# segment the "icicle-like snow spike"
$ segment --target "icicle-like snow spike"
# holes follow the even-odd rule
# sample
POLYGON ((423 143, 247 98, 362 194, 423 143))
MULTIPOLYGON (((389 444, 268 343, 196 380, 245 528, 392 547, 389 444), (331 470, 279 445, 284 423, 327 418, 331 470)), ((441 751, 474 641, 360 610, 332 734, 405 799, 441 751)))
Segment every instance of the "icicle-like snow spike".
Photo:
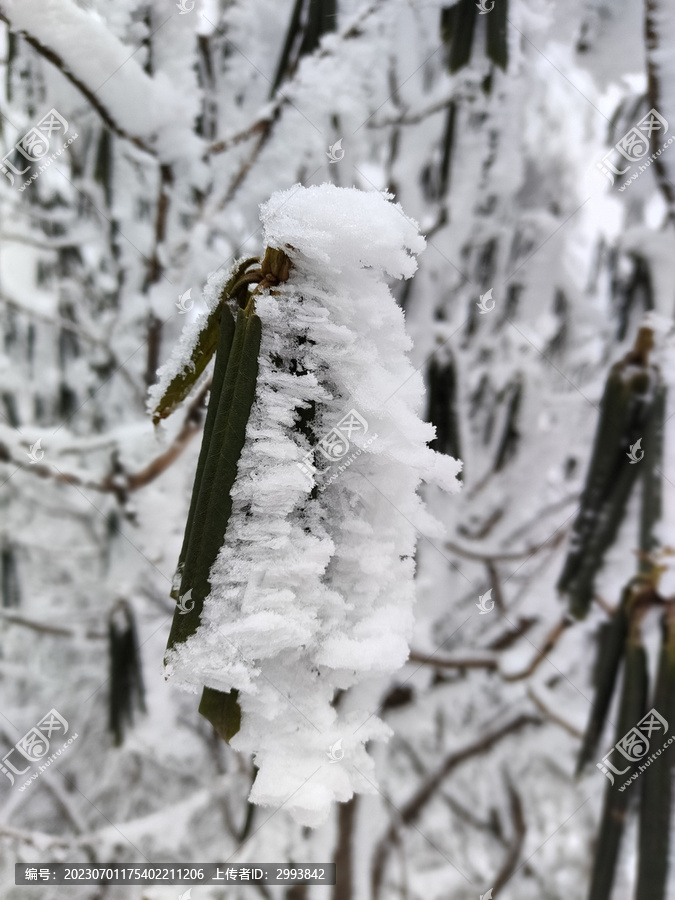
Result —
MULTIPOLYGON (((647 449, 641 464, 643 485, 640 528, 640 549, 645 556, 652 553, 658 543, 654 534, 654 527, 661 517, 662 511, 662 483, 661 468, 663 452, 663 431, 666 406, 667 390, 661 379, 661 373, 657 370, 658 383, 655 389, 653 407, 644 439, 644 445, 647 449)), ((643 556, 640 569, 645 572, 651 568, 651 562, 643 556)))
POLYGON ((198 461, 186 527, 174 582, 177 586, 171 593, 172 598, 179 601, 179 587, 197 506, 219 402, 235 331, 235 320, 227 304, 223 303, 220 321, 220 333, 208 407, 204 426, 202 442, 198 461))
POLYGON ((153 423, 157 424, 160 420, 170 415, 186 398, 212 358, 218 344, 221 313, 221 304, 230 299, 238 299, 238 294, 246 289, 246 283, 242 281, 247 269, 254 263, 259 261, 258 258, 247 258, 236 266, 230 278, 222 289, 221 302, 209 315, 200 333, 190 358, 183 367, 173 378, 153 411, 153 423), (237 296, 233 296, 234 287, 238 286, 237 296))
POLYGON ((471 56, 477 12, 476 0, 460 0, 454 5, 441 10, 441 35, 444 42, 449 45, 448 69, 451 73, 455 73, 470 61, 471 56))
POLYGON ((579 774, 585 765, 594 758, 614 692, 617 677, 625 648, 628 628, 630 604, 634 589, 634 579, 623 590, 620 603, 612 619, 601 627, 598 644, 598 653, 594 675, 595 691, 593 703, 578 759, 577 774, 579 774))
POLYGON ((611 368, 602 400, 591 460, 579 511, 574 526, 570 548, 557 586, 559 591, 569 597, 570 611, 576 618, 584 618, 592 600, 595 577, 602 564, 605 552, 613 543, 624 516, 629 496, 641 469, 626 457, 630 446, 646 433, 653 410, 656 386, 659 382, 658 369, 647 362, 652 332, 648 329, 641 329, 634 349, 611 368))
MULTIPOLYGON (((625 824, 628 801, 631 793, 618 790, 619 785, 607 783, 593 869, 591 884, 588 900, 610 900, 612 892, 621 841, 625 824)), ((616 743, 639 722, 645 714, 648 685, 647 659, 640 632, 640 626, 643 610, 633 612, 626 647, 626 658, 621 701, 615 738, 616 743)))
MULTIPOLYGON (((638 863, 636 900, 665 900, 670 846, 671 794, 671 779, 675 750, 671 746, 653 760, 645 772, 641 774, 642 786, 638 846, 638 863)), ((652 707, 665 718, 670 728, 675 720, 675 606, 671 605, 663 618, 662 642, 657 680, 652 707)))
POLYGON ((217 734, 228 743, 239 730, 241 725, 241 709, 238 702, 239 692, 235 689, 227 693, 206 687, 203 691, 198 711, 203 716, 212 724, 217 734))
POLYGON ((133 715, 135 707, 145 712, 144 690, 141 663, 134 616, 131 608, 125 600, 119 600, 111 611, 108 630, 109 634, 110 685, 109 692, 109 727, 114 737, 115 745, 119 746, 123 743, 125 728, 133 723, 133 715))
POLYGON ((507 34, 508 0, 494 0, 493 8, 487 17, 486 28, 486 56, 505 72, 508 64, 508 41, 507 34))

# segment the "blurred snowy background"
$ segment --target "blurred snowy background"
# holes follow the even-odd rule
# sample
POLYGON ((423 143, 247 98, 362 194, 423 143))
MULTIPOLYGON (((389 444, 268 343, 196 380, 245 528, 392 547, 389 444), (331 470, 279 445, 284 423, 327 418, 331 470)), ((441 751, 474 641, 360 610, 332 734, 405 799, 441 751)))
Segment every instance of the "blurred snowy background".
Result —
MULTIPOLYGON (((675 12, 662 0, 507 0, 478 4, 404 0, 194 0, 0 0, 2 42, 0 216, 0 740, 3 754, 54 708, 78 735, 55 765, 25 788, 0 780, 0 865, 3 897, 171 900, 179 887, 14 887, 14 862, 337 862, 335 888, 193 887, 192 900, 254 897, 290 900, 476 900, 491 889, 498 900, 557 900, 586 897, 606 778, 592 765, 576 778, 576 756, 592 703, 592 671, 597 633, 635 569, 639 541, 636 491, 595 587, 598 597, 585 620, 572 622, 556 589, 591 454, 601 395, 610 367, 633 346, 639 326, 648 314, 666 382, 673 379, 670 327, 675 293, 675 149, 667 149, 647 168, 614 153, 614 185, 597 164, 653 108, 675 129, 675 12), (203 423, 204 395, 155 431, 145 409, 147 391, 187 322, 204 308, 200 294, 209 273, 262 251, 259 207, 276 190, 325 182, 391 193, 428 238, 414 279, 391 284, 414 342, 412 361, 427 381, 426 417, 437 427, 436 449, 464 460, 462 493, 449 497, 429 488, 424 497, 447 530, 447 539, 418 542, 416 623, 410 661, 392 678, 374 679, 335 698, 342 708, 377 709, 395 736, 372 747, 379 790, 335 807, 325 826, 303 828, 285 811, 249 805, 253 763, 218 739, 190 696, 165 683, 162 662, 174 605, 169 593, 183 534, 203 423)), ((636 869, 636 820, 630 819, 616 875, 612 900, 633 898, 636 869)), ((673 435, 666 434, 660 541, 675 545, 673 435)), ((643 625, 652 671, 657 663, 658 617, 650 612, 643 625)), ((614 741, 610 727, 602 735, 600 759, 614 741)), ((674 593, 667 571, 660 592, 674 593)), ((670 137, 661 124, 655 148, 670 137)))

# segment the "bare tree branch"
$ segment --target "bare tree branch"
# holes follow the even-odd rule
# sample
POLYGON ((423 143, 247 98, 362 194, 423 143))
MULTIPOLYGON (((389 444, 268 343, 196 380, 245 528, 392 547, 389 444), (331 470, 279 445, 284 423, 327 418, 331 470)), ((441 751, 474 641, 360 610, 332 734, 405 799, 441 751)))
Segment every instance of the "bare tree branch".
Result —
POLYGON ((565 615, 561 620, 548 634, 541 648, 526 668, 516 673, 506 673, 500 672, 501 677, 506 681, 510 682, 524 679, 533 674, 541 663, 547 656, 555 646, 562 635, 573 623, 572 619, 565 615))
POLYGON ((373 854, 371 881, 373 897, 378 898, 387 860, 398 832, 403 828, 415 823, 431 799, 436 796, 443 781, 452 771, 468 759, 484 754, 509 735, 520 732, 524 728, 530 725, 539 726, 543 724, 543 719, 527 714, 522 714, 499 729, 489 733, 463 749, 450 754, 435 772, 431 774, 411 798, 398 810, 397 821, 392 823, 387 831, 377 844, 373 854))
POLYGON ((559 715, 551 710, 535 692, 531 685, 527 689, 528 695, 537 708, 543 716, 561 727, 574 737, 579 739, 583 739, 583 731, 568 722, 559 715))
POLYGON ((210 379, 203 386, 190 405, 182 427, 169 448, 136 473, 130 474, 110 473, 101 482, 91 479, 81 474, 64 472, 54 466, 38 463, 28 467, 14 455, 8 446, 0 441, 0 461, 24 467, 24 470, 38 477, 106 493, 121 495, 141 489, 154 480, 167 470, 182 453, 201 426, 201 412, 204 401, 211 385, 210 379))
POLYGON ((424 664, 432 665, 439 668, 452 669, 483 669, 494 671, 498 669, 499 665, 498 660, 493 657, 482 658, 478 657, 468 657, 452 659, 444 658, 439 658, 433 655, 424 654, 411 650, 408 661, 424 664))
POLYGON ((493 892, 498 892, 511 878, 517 870, 517 865, 525 839, 526 827, 521 799, 511 782, 507 778, 507 789, 509 797, 511 817, 514 831, 514 837, 509 847, 504 861, 494 881, 493 892))
MULTIPOLYGON (((0 609, 0 618, 10 624, 22 626, 43 634, 61 637, 75 637, 80 635, 77 630, 47 624, 8 612, 4 609, 0 609)), ((105 640, 107 636, 105 633, 88 630, 84 633, 87 639, 100 640, 105 640)))

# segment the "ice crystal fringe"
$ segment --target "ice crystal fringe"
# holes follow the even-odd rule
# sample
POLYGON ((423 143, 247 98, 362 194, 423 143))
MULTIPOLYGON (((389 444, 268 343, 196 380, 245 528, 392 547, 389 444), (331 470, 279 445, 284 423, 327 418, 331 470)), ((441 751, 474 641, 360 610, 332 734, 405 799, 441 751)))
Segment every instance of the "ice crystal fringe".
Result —
MULTIPOLYGON (((364 747, 367 740, 388 738, 389 728, 367 709, 338 714, 331 704, 336 691, 399 668, 406 661, 413 620, 415 546, 419 533, 439 537, 441 528, 427 513, 417 492, 422 480, 454 493, 461 464, 428 448, 435 431, 417 416, 423 405, 423 381, 406 356, 412 345, 404 330, 404 318, 381 276, 411 277, 417 266, 413 256, 426 246, 415 225, 387 195, 325 185, 276 193, 260 210, 266 245, 288 253, 292 266, 288 282, 256 296, 255 309, 263 324, 256 394, 232 492, 233 505, 222 548, 210 574, 211 593, 205 601, 198 631, 167 654, 167 672, 187 689, 238 690, 242 724, 230 745, 253 756, 259 771, 249 799, 254 803, 285 807, 301 823, 316 826, 326 819, 332 801, 347 801, 354 792, 373 792, 373 764, 364 747), (357 415, 347 451, 330 466, 316 447, 353 410, 357 415), (334 765, 328 751, 339 740, 344 756, 334 765), (299 466, 313 450, 318 471, 299 466)), ((215 296, 231 274, 209 280, 208 294, 215 296)), ((163 381, 180 368, 179 360, 172 361, 163 381)))

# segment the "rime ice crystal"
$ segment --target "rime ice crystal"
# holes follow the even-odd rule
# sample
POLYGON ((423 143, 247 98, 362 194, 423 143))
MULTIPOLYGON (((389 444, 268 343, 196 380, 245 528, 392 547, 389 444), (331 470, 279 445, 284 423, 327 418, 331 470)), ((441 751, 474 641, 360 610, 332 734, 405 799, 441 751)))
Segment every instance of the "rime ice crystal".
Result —
POLYGON ((261 209, 266 245, 286 251, 293 264, 289 281, 255 300, 263 328, 257 388, 232 496, 233 508, 222 549, 211 571, 211 588, 197 633, 168 653, 168 672, 188 689, 238 690, 243 723, 231 746, 254 755, 259 772, 250 797, 253 802, 285 807, 303 824, 318 825, 327 817, 331 802, 372 790, 372 763, 363 746, 368 739, 388 737, 389 729, 367 710, 341 717, 331 704, 335 690, 398 668, 406 661, 412 625, 414 556, 417 533, 439 534, 439 526, 427 514, 417 492, 422 480, 456 492, 460 463, 428 449, 434 428, 418 419, 424 384, 406 356, 410 346, 402 315, 381 276, 411 277, 417 267, 413 255, 425 247, 416 225, 385 195, 324 185, 276 193, 261 209), (317 475, 304 473, 298 464, 353 408, 368 427, 349 436, 356 457, 337 477, 317 487, 317 475), (333 766, 327 750, 340 738, 346 755, 333 766), (303 409, 310 426, 297 427, 303 409))

